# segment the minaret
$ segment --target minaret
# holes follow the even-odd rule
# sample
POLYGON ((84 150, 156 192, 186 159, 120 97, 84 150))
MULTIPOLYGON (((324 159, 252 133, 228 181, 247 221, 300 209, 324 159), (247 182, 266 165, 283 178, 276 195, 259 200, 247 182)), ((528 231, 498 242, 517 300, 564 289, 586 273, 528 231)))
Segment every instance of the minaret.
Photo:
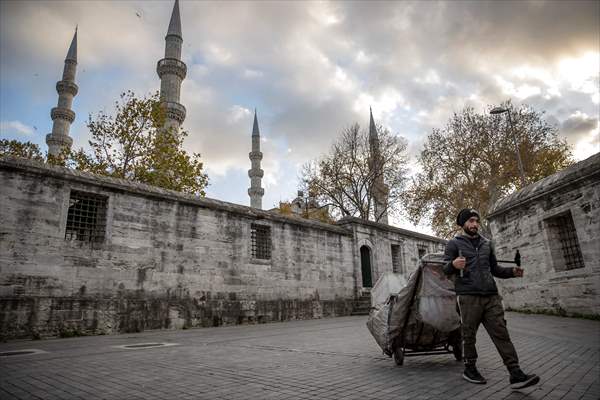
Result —
POLYGON ((78 87, 75 83, 77 60, 77 26, 66 57, 64 65, 62 80, 57 82, 56 87, 59 96, 57 107, 52 108, 51 113, 53 124, 52 132, 46 136, 46 142, 48 146, 48 154, 55 157, 60 155, 63 149, 70 149, 73 141, 69 134, 70 127, 75 118, 75 113, 71 110, 73 99, 78 92, 78 87))
POLYGON ((377 129, 373 117, 371 107, 370 109, 369 143, 371 153, 370 166, 372 173, 376 176, 373 189, 374 212, 375 220, 380 223, 388 224, 387 203, 388 189, 384 182, 382 170, 382 161, 380 157, 379 141, 377 129))
POLYGON ((251 161, 251 168, 248 172, 249 178, 250 176, 251 185, 248 191, 250 198, 250 206, 254 208, 262 209, 262 198, 264 194, 264 190, 261 186, 261 180, 264 174, 260 164, 263 154, 260 150, 260 136, 256 110, 255 110, 252 134, 252 150, 249 154, 249 158, 251 161))
POLYGON ((165 38, 165 57, 157 62, 157 72, 161 82, 160 97, 161 103, 166 110, 166 119, 164 125, 165 129, 173 128, 177 131, 185 119, 186 113, 185 107, 179 103, 181 83, 185 79, 187 70, 186 64, 181 61, 182 39, 180 15, 179 8, 179 1, 175 0, 169 25, 167 34, 165 38))

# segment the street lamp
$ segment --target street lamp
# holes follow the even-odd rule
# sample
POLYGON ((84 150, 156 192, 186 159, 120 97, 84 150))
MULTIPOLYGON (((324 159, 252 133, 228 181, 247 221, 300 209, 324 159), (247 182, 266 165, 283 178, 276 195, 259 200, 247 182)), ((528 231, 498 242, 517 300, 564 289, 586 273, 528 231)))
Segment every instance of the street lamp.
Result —
POLYGON ((522 187, 525 187, 526 183, 524 170, 521 158, 517 141, 511 116, 510 110, 507 108, 498 107, 494 107, 490 112, 490 114, 494 115, 506 113, 508 114, 508 119, 512 137, 514 142, 518 165, 520 176, 521 183, 522 187))

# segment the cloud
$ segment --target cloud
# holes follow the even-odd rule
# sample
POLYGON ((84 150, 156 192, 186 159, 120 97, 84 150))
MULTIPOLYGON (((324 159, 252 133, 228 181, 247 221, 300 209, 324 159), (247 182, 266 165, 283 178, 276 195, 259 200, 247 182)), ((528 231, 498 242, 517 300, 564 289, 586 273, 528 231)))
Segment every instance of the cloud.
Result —
POLYGON ((248 109, 238 105, 235 105, 230 108, 229 112, 228 121, 230 124, 234 124, 240 121, 241 120, 245 120, 252 115, 252 111, 248 109))
POLYGON ((254 79, 263 77, 264 75, 265 74, 261 71, 256 70, 247 68, 243 71, 243 74, 244 78, 250 79, 254 79))
POLYGON ((598 117, 591 117, 579 111, 573 114, 567 119, 562 122, 561 127, 563 134, 571 138, 575 139, 580 136, 584 136, 590 133, 590 131, 594 130, 598 128, 598 117))
POLYGON ((0 132, 4 136, 10 136, 14 135, 30 137, 34 134, 35 127, 31 127, 26 125, 19 121, 0 121, 0 132))
POLYGON ((92 9, 89 2, 29 1, 2 1, 2 47, 10 57, 2 57, 3 68, 13 69, 22 58, 40 61, 52 59, 62 63, 74 33, 75 26, 79 25, 78 36, 78 61, 90 69, 112 66, 140 71, 153 66, 163 50, 160 32, 164 35, 168 24, 160 11, 169 5, 151 2, 94 2, 92 9), (143 10, 142 18, 137 17, 136 12, 143 10))
MULTIPOLYGON (((182 58, 189 70, 181 89, 181 102, 187 108, 185 148, 201 153, 214 185, 209 193, 227 196, 224 200, 246 203, 248 158, 254 108, 258 109, 265 175, 263 182, 272 203, 295 195, 296 167, 327 151, 340 132, 355 121, 366 128, 371 105, 377 122, 409 139, 409 153, 415 157, 431 129, 444 126, 453 113, 471 105, 480 112, 511 97, 514 104, 527 104, 546 112, 546 118, 561 127, 560 134, 575 145, 594 143, 593 124, 600 112, 599 78, 600 60, 600 3, 596 1, 446 2, 276 2, 199 2, 180 2, 183 36, 182 58)), ((79 23, 78 95, 73 103, 77 117, 71 131, 78 147, 86 142, 85 117, 91 112, 111 108, 119 93, 130 88, 141 94, 160 89, 155 63, 164 55, 164 40, 173 1, 130 1, 61 2, 0 1, 0 120, 25 121, 50 129, 49 109, 56 105, 55 82, 59 79, 74 26, 79 23)), ((43 144, 43 135, 31 136, 43 144)))
POLYGON ((597 117, 591 117, 578 110, 561 123, 561 133, 566 137, 568 142, 574 147, 574 155, 580 160, 600 151, 600 125, 597 117))

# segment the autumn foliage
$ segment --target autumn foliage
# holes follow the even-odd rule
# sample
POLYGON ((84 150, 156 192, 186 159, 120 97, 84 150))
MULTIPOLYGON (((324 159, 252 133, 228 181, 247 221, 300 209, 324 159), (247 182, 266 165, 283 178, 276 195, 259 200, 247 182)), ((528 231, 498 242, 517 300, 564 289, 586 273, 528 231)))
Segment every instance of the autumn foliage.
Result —
POLYGON ((572 163, 571 151, 565 140, 559 139, 557 128, 544 120, 543 113, 526 106, 516 108, 508 101, 502 107, 510 110, 514 127, 514 139, 506 115, 477 114, 470 106, 452 116, 445 127, 433 130, 428 136, 418 160, 421 171, 413 177, 412 182, 404 196, 406 213, 413 224, 428 220, 437 235, 449 238, 456 229, 455 217, 461 208, 473 207, 479 210, 484 221, 483 228, 486 232, 485 216, 493 202, 506 195, 521 188, 515 144, 516 138, 519 153, 523 162, 526 184, 532 183, 564 168, 572 163))

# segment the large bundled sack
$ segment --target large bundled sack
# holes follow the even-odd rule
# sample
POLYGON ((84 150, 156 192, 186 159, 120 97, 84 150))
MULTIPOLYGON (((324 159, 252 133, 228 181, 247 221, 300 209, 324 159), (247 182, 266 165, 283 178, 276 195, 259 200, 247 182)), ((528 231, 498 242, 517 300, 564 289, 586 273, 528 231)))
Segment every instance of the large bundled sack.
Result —
POLYGON ((385 354, 392 355, 392 343, 389 339, 389 324, 390 310, 397 294, 406 286, 407 282, 405 277, 400 274, 391 272, 387 272, 381 275, 371 290, 371 302, 372 306, 367 323, 367 327, 385 354))
POLYGON ((404 333, 404 328, 408 321, 411 309, 420 278, 421 274, 421 268, 419 267, 415 272, 411 274, 406 285, 394 298, 390 305, 389 318, 389 323, 388 340, 392 343, 398 338, 402 338, 404 333))
POLYGON ((422 259, 423 270, 420 288, 418 295, 418 314, 417 318, 423 322, 442 332, 451 332, 460 327, 460 317, 457 311, 456 302, 456 296, 454 290, 454 285, 452 281, 448 279, 442 269, 443 255, 439 254, 430 254, 422 259))
POLYGON ((367 323, 367 327, 378 344, 386 355, 391 356, 392 354, 392 350, 391 343, 389 339, 389 317, 390 303, 389 303, 372 308, 367 323))
POLYGON ((443 253, 427 254, 421 261, 418 269, 410 276, 407 284, 395 297, 395 301, 391 303, 389 319, 388 341, 392 343, 399 338, 404 344, 419 345, 415 341, 426 343, 435 342, 437 334, 436 330, 442 333, 448 333, 457 329, 460 325, 460 317, 456 308, 456 299, 453 282, 448 279, 442 270, 443 253))
POLYGON ((376 308, 380 307, 388 302, 390 295, 394 295, 400 292, 407 284, 407 280, 402 274, 391 272, 384 272, 370 290, 371 297, 371 305, 376 308))

